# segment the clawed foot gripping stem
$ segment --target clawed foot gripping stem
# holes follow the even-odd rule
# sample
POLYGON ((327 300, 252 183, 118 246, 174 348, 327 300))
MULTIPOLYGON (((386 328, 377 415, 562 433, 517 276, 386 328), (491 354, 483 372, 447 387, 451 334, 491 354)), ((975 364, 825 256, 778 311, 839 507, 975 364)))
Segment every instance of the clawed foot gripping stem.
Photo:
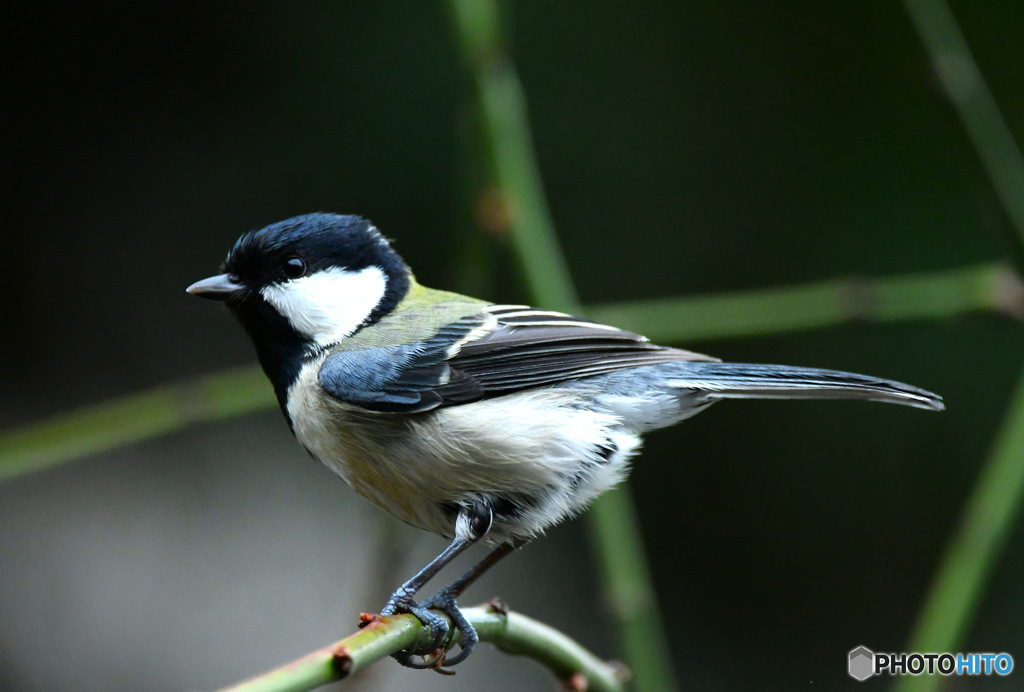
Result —
POLYGON ((421 603, 414 600, 414 595, 446 565, 467 548, 481 539, 490 528, 492 517, 490 507, 476 503, 467 507, 461 508, 457 522, 457 536, 447 548, 391 596, 381 614, 385 616, 397 613, 411 613, 431 632, 431 642, 422 648, 395 653, 393 657, 404 666, 417 669, 433 669, 441 673, 452 674, 445 666, 453 666, 467 659, 479 641, 476 630, 459 609, 457 599, 480 575, 523 543, 509 543, 499 546, 456 581, 421 603), (448 653, 452 644, 450 634, 451 626, 460 634, 458 641, 461 651, 449 658, 448 653), (433 611, 439 611, 450 619, 451 625, 442 617, 433 611))

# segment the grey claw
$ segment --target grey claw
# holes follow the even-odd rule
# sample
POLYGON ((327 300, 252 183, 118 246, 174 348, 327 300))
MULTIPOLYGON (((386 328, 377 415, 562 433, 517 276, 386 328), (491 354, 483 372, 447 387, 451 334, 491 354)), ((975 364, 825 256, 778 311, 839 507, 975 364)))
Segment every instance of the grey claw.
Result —
POLYGON ((412 614, 431 630, 431 641, 428 645, 412 650, 407 650, 395 653, 393 657, 403 666, 416 669, 434 669, 441 673, 452 674, 447 668, 466 660, 479 642, 479 637, 474 627, 464 616, 457 604, 454 590, 450 587, 440 591, 422 603, 416 603, 408 593, 396 592, 381 611, 382 616, 403 612, 412 614), (460 651, 453 656, 448 656, 448 650, 443 648, 450 631, 448 623, 441 617, 429 610, 436 609, 448 615, 454 628, 462 634, 459 643, 460 651))
POLYGON ((442 665, 448 667, 456 665, 468 658, 479 641, 479 637, 474 627, 465 617, 457 605, 456 599, 451 589, 444 589, 428 599, 422 604, 424 608, 430 608, 439 610, 449 616, 455 629, 462 634, 459 642, 460 652, 454 656, 445 656, 442 665))
POLYGON ((418 669, 438 667, 439 663, 435 661, 431 662, 413 660, 414 656, 425 657, 441 649, 448 635, 449 625, 443 618, 437 615, 405 594, 395 593, 381 611, 381 616, 387 616, 402 612, 410 613, 431 630, 431 643, 418 649, 398 652, 392 655, 400 664, 406 667, 418 669))

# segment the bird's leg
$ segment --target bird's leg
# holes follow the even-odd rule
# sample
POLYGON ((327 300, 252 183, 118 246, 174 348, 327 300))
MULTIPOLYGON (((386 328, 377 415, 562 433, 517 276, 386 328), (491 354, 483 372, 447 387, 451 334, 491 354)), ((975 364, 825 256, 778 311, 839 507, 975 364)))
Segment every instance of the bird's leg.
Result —
POLYGON ((400 612, 407 612, 412 614, 431 630, 433 643, 428 652, 436 650, 447 636, 448 626, 442 619, 415 601, 413 597, 425 583, 453 559, 473 543, 463 538, 456 537, 447 548, 410 579, 400 586, 390 597, 381 612, 381 616, 388 616, 400 612))
POLYGON ((457 630, 461 631, 460 652, 453 657, 445 657, 443 665, 452 666, 464 661, 470 654, 480 640, 473 626, 463 615, 457 605, 456 601, 472 583, 501 559, 526 543, 525 539, 500 545, 453 583, 423 602, 423 607, 436 609, 448 614, 457 630))
MULTIPOLYGON (((449 628, 447 622, 413 599, 414 595, 445 566, 466 549, 481 539, 491 527, 492 515, 490 508, 480 503, 460 507, 456 521, 456 536, 446 549, 394 592, 381 612, 384 617, 399 612, 409 612, 431 630, 432 644, 424 651, 402 651, 393 656, 404 665, 417 668, 432 667, 433 664, 420 664, 412 661, 411 656, 428 654, 438 649, 447 637, 449 628)), ((442 609, 450 617, 465 637, 467 622, 455 606, 454 612, 442 609)), ((474 631, 470 624, 469 630, 474 631)))

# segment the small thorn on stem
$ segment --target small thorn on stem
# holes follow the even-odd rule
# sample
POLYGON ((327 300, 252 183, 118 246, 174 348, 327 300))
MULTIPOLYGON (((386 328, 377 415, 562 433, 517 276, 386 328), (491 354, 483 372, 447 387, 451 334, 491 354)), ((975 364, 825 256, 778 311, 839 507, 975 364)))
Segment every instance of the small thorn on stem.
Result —
POLYGON ((569 692, 586 692, 589 687, 589 682, 584 674, 580 672, 576 672, 568 678, 563 681, 563 688, 569 692))
POLYGON ((344 646, 338 648, 333 651, 331 664, 336 676, 340 679, 347 677, 351 670, 353 664, 349 648, 344 646))
POLYGON ((621 661, 615 660, 610 660, 606 662, 608 666, 613 669, 614 675, 617 680, 623 683, 627 683, 631 681, 632 677, 632 673, 628 666, 621 661))
POLYGON ((505 601, 499 597, 496 596, 489 600, 487 604, 488 608, 493 612, 504 616, 508 616, 509 608, 505 601))

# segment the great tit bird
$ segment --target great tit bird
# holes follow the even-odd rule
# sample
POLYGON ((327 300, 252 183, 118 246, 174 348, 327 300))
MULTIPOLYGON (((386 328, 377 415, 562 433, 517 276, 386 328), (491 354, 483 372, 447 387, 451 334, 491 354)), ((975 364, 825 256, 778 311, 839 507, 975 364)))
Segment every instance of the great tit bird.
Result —
POLYGON ((391 596, 381 614, 409 612, 430 628, 434 641, 427 650, 403 652, 395 657, 411 667, 455 665, 467 657, 479 638, 455 602, 465 588, 498 560, 552 526, 583 511, 597 496, 623 480, 646 432, 678 423, 724 398, 865 399, 942 411, 941 397, 899 382, 839 371, 774 365, 727 363, 690 351, 655 345, 639 335, 569 315, 522 305, 502 305, 422 286, 372 223, 358 216, 315 213, 289 219, 240 236, 217 275, 189 286, 188 293, 227 304, 246 330, 292 431, 303 448, 381 509, 414 526, 450 539, 450 545, 391 596), (421 603, 414 595, 454 557, 484 538, 494 550, 460 579, 421 603), (433 655, 448 637, 448 623, 430 609, 446 613, 461 634, 459 653, 433 655))

